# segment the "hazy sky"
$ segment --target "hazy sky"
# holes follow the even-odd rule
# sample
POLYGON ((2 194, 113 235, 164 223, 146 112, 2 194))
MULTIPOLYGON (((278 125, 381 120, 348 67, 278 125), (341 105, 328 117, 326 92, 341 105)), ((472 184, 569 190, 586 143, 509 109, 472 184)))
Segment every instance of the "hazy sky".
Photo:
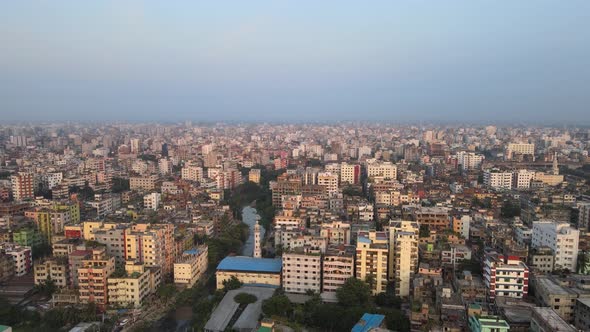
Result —
POLYGON ((23 120, 115 120, 130 121, 223 120, 278 121, 349 120, 499 122, 590 123, 590 0, 465 1, 345 1, 341 0, 289 1, 274 0, 260 1, 165 1, 17 0, 0 2, 0 122, 23 120))

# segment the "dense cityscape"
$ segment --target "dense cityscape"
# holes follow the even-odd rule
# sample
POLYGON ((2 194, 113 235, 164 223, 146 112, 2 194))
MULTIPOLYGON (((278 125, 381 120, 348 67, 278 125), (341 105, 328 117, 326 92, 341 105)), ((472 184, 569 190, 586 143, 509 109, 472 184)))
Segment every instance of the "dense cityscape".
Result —
POLYGON ((379 123, 265 124, 187 123, 22 124, 0 125, 0 331, 354 331, 590 331, 590 130, 586 127, 562 127, 447 125, 402 125, 379 123))

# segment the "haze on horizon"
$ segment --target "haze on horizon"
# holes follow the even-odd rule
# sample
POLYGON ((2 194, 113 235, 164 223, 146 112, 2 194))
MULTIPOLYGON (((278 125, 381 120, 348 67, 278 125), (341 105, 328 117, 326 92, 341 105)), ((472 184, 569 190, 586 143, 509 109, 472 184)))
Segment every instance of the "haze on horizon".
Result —
POLYGON ((0 7, 0 123, 16 121, 295 121, 368 121, 498 123, 590 124, 590 19, 590 2, 582 0, 564 1, 411 1, 406 2, 382 1, 360 2, 356 1, 206 1, 184 2, 152 1, 42 1, 20 0, 3 3, 0 7))

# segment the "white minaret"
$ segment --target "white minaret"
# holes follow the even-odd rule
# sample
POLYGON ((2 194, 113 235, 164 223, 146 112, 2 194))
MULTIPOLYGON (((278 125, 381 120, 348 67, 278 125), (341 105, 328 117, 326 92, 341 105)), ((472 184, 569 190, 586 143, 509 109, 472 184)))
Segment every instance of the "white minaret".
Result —
POLYGON ((261 233, 260 226, 257 219, 254 229, 254 246, 253 257, 256 258, 261 258, 261 252, 260 233, 261 233))
POLYGON ((552 169, 553 175, 559 175, 559 169, 558 165, 557 152, 555 152, 553 162, 553 167, 552 169))

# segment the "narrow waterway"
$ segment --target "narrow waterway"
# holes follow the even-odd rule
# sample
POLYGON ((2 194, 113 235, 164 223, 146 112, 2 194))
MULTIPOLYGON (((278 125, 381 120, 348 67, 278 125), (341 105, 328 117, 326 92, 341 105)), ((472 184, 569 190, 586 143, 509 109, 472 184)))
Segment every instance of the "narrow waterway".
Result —
MULTIPOLYGON (((246 242, 243 247, 242 252, 242 256, 252 256, 254 247, 254 227, 256 223, 258 216, 256 209, 249 206, 245 206, 242 211, 242 221, 249 226, 250 231, 249 232, 249 236, 246 242)), ((261 225, 261 238, 264 238, 265 230, 261 225)))

